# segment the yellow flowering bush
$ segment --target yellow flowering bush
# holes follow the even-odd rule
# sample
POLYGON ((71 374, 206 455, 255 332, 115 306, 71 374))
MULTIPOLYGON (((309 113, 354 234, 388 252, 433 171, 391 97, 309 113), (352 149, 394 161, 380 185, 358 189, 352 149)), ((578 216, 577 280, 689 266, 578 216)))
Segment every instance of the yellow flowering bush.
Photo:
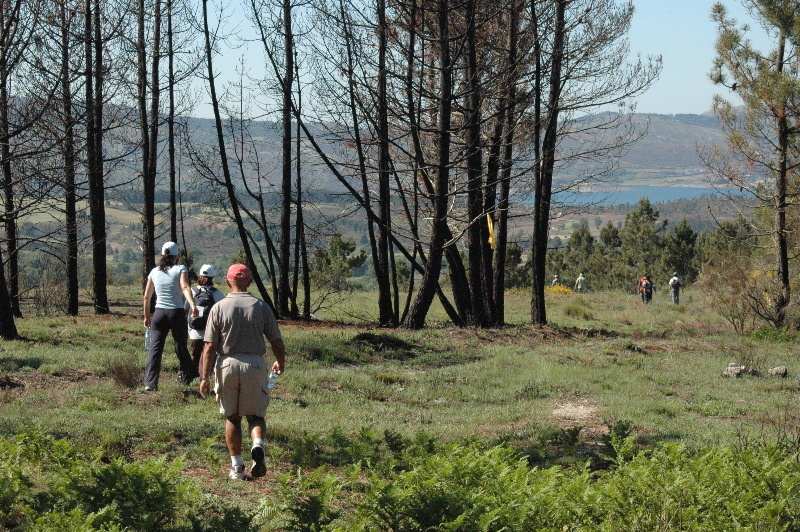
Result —
POLYGON ((574 294, 573 290, 563 285, 558 284, 554 286, 549 286, 545 288, 546 293, 553 295, 559 294, 564 295, 574 294))

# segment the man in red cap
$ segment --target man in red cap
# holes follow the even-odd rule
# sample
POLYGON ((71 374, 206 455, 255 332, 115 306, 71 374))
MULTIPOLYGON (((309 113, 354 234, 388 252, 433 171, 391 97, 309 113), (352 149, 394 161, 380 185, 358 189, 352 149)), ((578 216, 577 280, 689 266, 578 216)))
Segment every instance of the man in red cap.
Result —
POLYGON ((213 368, 216 383, 215 392, 220 411, 226 417, 225 438, 231 457, 230 479, 244 479, 244 463, 242 457, 242 416, 247 418, 252 441, 251 454, 253 462, 249 473, 255 478, 266 474, 264 438, 265 430, 265 415, 269 400, 268 374, 265 337, 269 342, 276 360, 270 369, 278 375, 283 373, 285 360, 285 347, 274 314, 268 304, 247 292, 252 279, 250 269, 244 264, 233 264, 227 271, 226 279, 230 292, 226 297, 211 308, 206 326, 204 340, 205 344, 200 367, 200 395, 205 398, 210 394, 210 376, 213 368))

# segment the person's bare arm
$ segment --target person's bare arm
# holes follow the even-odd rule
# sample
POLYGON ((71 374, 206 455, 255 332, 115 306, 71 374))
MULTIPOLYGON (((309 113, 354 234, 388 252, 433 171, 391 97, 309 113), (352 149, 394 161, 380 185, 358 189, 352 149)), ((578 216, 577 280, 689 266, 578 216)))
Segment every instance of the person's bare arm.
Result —
POLYGON ((202 398, 206 398, 210 392, 210 377, 213 370, 217 349, 217 344, 213 343, 205 342, 203 351, 201 356, 200 367, 200 381, 199 392, 202 398))
POLYGON ((282 338, 278 338, 274 340, 269 340, 272 350, 276 360, 272 367, 272 371, 279 375, 283 373, 284 369, 285 359, 286 355, 285 346, 283 342, 282 338))
POLYGON ((145 289, 143 301, 144 328, 150 328, 151 320, 151 301, 154 291, 154 285, 152 281, 148 279, 145 289))
POLYGON ((189 304, 192 313, 192 317, 196 317, 199 316, 199 310, 196 305, 194 299, 193 294, 191 290, 191 286, 188 279, 188 273, 184 271, 180 276, 180 283, 183 294, 189 304))

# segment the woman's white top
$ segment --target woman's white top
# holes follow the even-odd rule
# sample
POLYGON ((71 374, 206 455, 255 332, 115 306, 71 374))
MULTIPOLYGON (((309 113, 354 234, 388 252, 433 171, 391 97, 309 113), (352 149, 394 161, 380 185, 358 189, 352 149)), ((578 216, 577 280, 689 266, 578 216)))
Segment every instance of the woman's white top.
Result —
POLYGON ((176 264, 172 266, 165 272, 158 267, 154 268, 148 275, 148 280, 153 282, 157 299, 156 304, 156 308, 172 309, 184 308, 185 302, 180 283, 180 277, 183 272, 187 272, 185 265, 176 264))

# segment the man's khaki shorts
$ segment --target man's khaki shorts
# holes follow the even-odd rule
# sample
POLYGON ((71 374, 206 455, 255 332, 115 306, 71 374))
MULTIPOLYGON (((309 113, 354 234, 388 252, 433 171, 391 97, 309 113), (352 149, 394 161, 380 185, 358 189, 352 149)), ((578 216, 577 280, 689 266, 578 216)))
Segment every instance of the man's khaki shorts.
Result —
POLYGON ((215 373, 216 384, 215 389, 216 397, 221 413, 228 417, 236 415, 265 417, 267 407, 269 403, 268 372, 266 359, 260 355, 232 355, 228 356, 219 356, 216 362, 215 373))

